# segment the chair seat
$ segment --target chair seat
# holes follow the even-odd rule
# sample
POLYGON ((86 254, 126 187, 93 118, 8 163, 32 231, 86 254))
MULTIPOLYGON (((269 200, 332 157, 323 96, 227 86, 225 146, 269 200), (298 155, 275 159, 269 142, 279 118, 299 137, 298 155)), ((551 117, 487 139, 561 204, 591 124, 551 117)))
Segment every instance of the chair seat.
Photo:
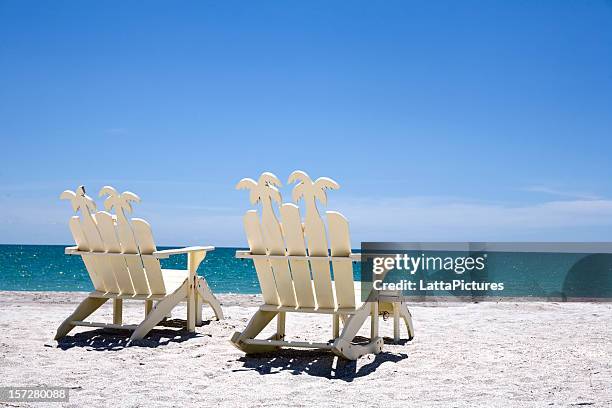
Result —
POLYGON ((186 270, 162 269, 162 276, 165 288, 166 288, 166 294, 170 294, 180 287, 183 283, 189 276, 189 272, 186 270))
MULTIPOLYGON (((401 290, 380 290, 377 297, 379 300, 379 302, 400 301, 404 301, 404 296, 401 290)), ((361 296, 361 281, 354 281, 355 292, 355 296, 357 308, 363 303, 361 296)))
MULTIPOLYGON (((262 305, 261 310, 276 311, 287 311, 307 313, 327 313, 325 314, 341 313, 350 314, 360 308, 364 303, 361 296, 362 292, 361 281, 355 281, 354 284, 355 306, 354 308, 315 308, 295 307, 270 304, 266 304, 262 305)), ((389 304, 393 301, 399 301, 402 296, 401 291, 380 291, 379 293, 380 303, 389 304)), ((335 282, 332 281, 332 289, 335 293, 335 282)), ((314 289, 314 283, 313 285, 313 291, 314 289)))

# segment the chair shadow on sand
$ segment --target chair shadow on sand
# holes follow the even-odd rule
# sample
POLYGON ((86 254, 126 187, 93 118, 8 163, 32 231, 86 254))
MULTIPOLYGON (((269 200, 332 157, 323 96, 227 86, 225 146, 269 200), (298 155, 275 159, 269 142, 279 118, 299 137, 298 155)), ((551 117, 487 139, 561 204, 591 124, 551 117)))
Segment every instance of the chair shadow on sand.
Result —
MULTIPOLYGON (((127 347, 131 335, 131 331, 112 329, 101 329, 89 330, 72 335, 68 335, 57 341, 57 347, 63 350, 67 350, 76 347, 89 348, 96 351, 117 351, 127 347)), ((198 333, 191 333, 185 330, 186 321, 183 319, 169 319, 163 321, 154 329, 149 332, 145 338, 131 342, 131 346, 154 348, 167 345, 171 343, 181 343, 188 340, 199 337, 206 336, 198 333)), ((203 321, 202 326, 208 325, 212 321, 203 321)))
MULTIPOLYGON (((262 375, 275 374, 283 371, 287 371, 294 375, 306 374, 313 376, 350 382, 357 378, 366 376, 377 370, 385 362, 396 363, 408 358, 408 354, 384 352, 377 354, 364 356, 362 360, 367 359, 367 363, 358 367, 359 360, 353 361, 340 358, 327 350, 315 350, 293 349, 287 348, 271 353, 265 353, 254 355, 247 355, 236 360, 243 363, 243 367, 232 371, 255 371, 262 375)), ((385 338, 385 343, 392 343, 391 339, 385 338)), ((356 337, 356 341, 367 340, 356 337)), ((404 344, 408 341, 403 341, 398 344, 404 344)))

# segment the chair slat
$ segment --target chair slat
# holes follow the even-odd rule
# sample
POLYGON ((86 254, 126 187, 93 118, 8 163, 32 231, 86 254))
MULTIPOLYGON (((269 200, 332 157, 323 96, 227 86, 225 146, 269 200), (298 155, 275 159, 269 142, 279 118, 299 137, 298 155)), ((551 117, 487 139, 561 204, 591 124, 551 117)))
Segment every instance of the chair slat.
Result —
MULTIPOLYGON (((157 250, 156 246, 154 242, 151 228, 149 223, 143 219, 137 218, 133 218, 131 222, 135 238, 139 247, 141 255, 150 255, 157 250)), ((166 294, 166 289, 164 283, 160 262, 154 257, 144 256, 142 260, 149 285, 152 294, 166 294)))
MULTIPOLYGON (((273 272, 278 296, 281 305, 286 306, 297 306, 291 274, 289 268, 289 264, 287 259, 270 259, 270 263, 273 272)), ((269 207, 269 213, 262 216, 262 226, 264 242, 267 248, 268 254, 273 255, 285 255, 286 250, 281 227, 271 207, 269 207)))
MULTIPOLYGON (((271 266, 267 259, 254 259, 253 261, 261 288, 264 301, 267 304, 276 305, 280 305, 273 274, 271 266)), ((259 218, 255 210, 249 210, 245 215, 243 221, 248 243, 251 253, 256 254, 263 255, 267 254, 262 235, 259 218)))
MULTIPOLYGON (((106 290, 104 283, 100 275, 98 264, 96 257, 89 255, 83 255, 82 258, 95 290, 105 292, 106 290)), ((90 249, 85 238, 82 228, 79 216, 72 216, 69 222, 69 227, 76 244, 80 251, 90 251, 90 249)))
MULTIPOLYGON (((145 272, 140 257, 125 257, 127 263, 135 293, 138 294, 150 294, 145 272)), ((132 229, 128 222, 126 222, 125 218, 118 218, 118 221, 116 225, 117 233, 121 247, 122 253, 131 254, 139 254, 139 250, 134 237, 132 229)))
MULTIPOLYGON (((306 256, 306 249, 299 209, 295 204, 289 203, 284 203, 280 209, 283 231, 287 248, 287 255, 306 256)), ((316 305, 314 298, 313 285, 308 261, 304 260, 296 260, 294 259, 289 261, 291 269, 296 297, 299 307, 315 307, 316 305)))
MULTIPOLYGON (((330 263, 326 260, 312 260, 310 261, 315 291, 317 306, 321 308, 335 308, 335 304, 331 280, 330 263)), ((309 213, 307 208, 307 213, 304 225, 304 232, 307 242, 309 255, 314 256, 328 256, 328 247, 325 232, 325 226, 316 209, 309 213)))
MULTIPOLYGON (((121 253, 121 247, 116 234, 115 223, 111 214, 104 211, 99 211, 95 217, 103 242, 105 250, 110 253, 121 253)), ((115 256, 108 257, 114 273, 115 279, 118 285, 118 290, 113 290, 112 293, 131 294, 135 293, 133 287, 126 261, 123 257, 115 256)))
MULTIPOLYGON (((82 230, 91 252, 103 252, 105 249, 96 221, 95 214, 90 214, 88 213, 81 217, 81 223, 82 230)), ((118 293, 118 285, 116 282, 113 272, 113 268, 110 260, 105 257, 96 256, 96 260, 94 261, 97 265, 96 269, 98 274, 104 283, 106 291, 118 293)))
POLYGON ((351 250, 350 238, 348 222, 341 213, 333 211, 327 211, 328 230, 332 257, 346 257, 346 260, 342 259, 336 259, 332 261, 337 304, 337 308, 350 308, 355 307, 355 294, 353 270, 352 262, 350 258, 351 250))

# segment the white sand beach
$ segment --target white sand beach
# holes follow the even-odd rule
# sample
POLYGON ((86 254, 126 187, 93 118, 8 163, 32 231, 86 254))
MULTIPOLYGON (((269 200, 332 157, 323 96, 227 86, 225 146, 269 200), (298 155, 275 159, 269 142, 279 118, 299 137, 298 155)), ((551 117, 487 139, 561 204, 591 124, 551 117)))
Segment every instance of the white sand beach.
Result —
MULTIPOLYGON (((411 305, 416 333, 415 339, 405 344, 387 344, 382 354, 366 356, 355 362, 341 360, 326 351, 284 350, 275 354, 247 357, 228 342, 232 333, 243 328, 259 302, 258 296, 238 295, 220 295, 226 317, 223 321, 206 320, 193 336, 177 328, 184 318, 185 306, 176 308, 167 327, 158 327, 136 346, 126 347, 127 332, 78 328, 58 343, 52 340, 56 327, 73 309, 84 294, 59 292, 2 292, 0 299, 0 367, 2 386, 66 386, 71 388, 69 407, 110 406, 117 407, 160 406, 176 407, 241 406, 437 406, 442 407, 505 406, 532 407, 555 406, 589 406, 604 407, 612 405, 612 303, 480 303, 411 305)), ((287 335, 292 339, 326 340, 332 329, 330 316, 292 315, 287 318, 287 335)), ((126 302, 125 321, 137 321, 142 313, 142 302, 126 302)), ((391 337, 392 323, 381 322, 381 334, 391 337)), ((111 320, 111 304, 104 306, 97 314, 111 320)), ((25 404, 0 403, 0 406, 29 406, 25 404)), ((204 315, 208 320, 213 312, 205 307, 204 315)))

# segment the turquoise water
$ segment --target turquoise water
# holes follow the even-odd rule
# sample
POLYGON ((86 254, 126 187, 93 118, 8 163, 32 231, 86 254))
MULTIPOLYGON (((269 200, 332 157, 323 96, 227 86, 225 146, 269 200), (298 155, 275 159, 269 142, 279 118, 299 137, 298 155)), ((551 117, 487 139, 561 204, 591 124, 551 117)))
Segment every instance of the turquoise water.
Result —
MULTIPOLYGON (((33 291, 91 291, 93 287, 80 256, 69 256, 64 254, 65 246, 55 245, 0 245, 0 290, 33 291)), ((243 293, 248 294, 259 293, 259 286, 256 274, 251 261, 238 259, 234 257, 237 248, 218 248, 209 253, 198 269, 198 273, 205 276, 213 291, 220 293, 243 293)), ((186 255, 179 255, 161 260, 162 268, 175 269, 186 269, 186 255)))
MULTIPOLYGON (((557 296, 612 299, 612 254, 587 255, 583 254, 488 253, 487 269, 483 273, 460 276, 478 281, 505 282, 506 288, 503 293, 487 293, 496 296, 542 297, 557 296)), ((33 291, 91 291, 93 287, 80 256, 64 255, 64 245, 0 245, 0 290, 33 291)), ((242 248, 219 248, 209 253, 198 269, 198 274, 205 276, 213 291, 217 293, 232 293, 253 294, 260 293, 257 277, 251 260, 235 259, 235 251, 242 248)), ((161 260, 162 268, 177 269, 186 269, 186 255, 180 255, 161 260)), ((441 275, 436 271, 425 278, 430 281, 443 278, 447 280, 458 277, 441 275)), ((361 266, 357 262, 354 267, 355 280, 361 280, 361 266)), ((460 295, 451 291, 445 295, 460 295)))
MULTIPOLYGON (((27 291, 92 291, 93 287, 80 256, 69 256, 64 254, 64 245, 0 245, 0 290, 27 291)), ((235 259, 235 251, 243 248, 217 248, 213 251, 208 253, 198 270, 198 274, 205 276, 212 290, 217 293, 230 293, 253 294, 260 293, 259 285, 252 261, 244 259, 235 259)), ((163 268, 172 269, 187 269, 187 255, 177 255, 161 261, 163 268)), ((355 271, 356 277, 360 271, 357 265, 355 271)), ((158 249, 168 249, 162 246, 158 249)))

